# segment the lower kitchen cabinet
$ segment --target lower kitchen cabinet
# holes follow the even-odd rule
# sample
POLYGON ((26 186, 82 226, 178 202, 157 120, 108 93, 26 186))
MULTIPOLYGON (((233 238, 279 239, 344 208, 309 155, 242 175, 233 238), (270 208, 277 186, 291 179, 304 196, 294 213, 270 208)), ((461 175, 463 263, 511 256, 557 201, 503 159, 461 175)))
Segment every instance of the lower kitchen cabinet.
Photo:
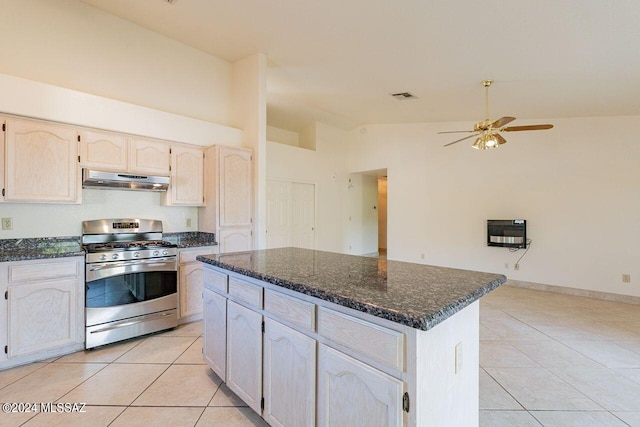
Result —
POLYGON ((262 380, 262 315, 232 301, 228 301, 227 308, 227 363, 226 382, 229 388, 234 392, 255 411, 261 414, 262 380))
POLYGON ((197 256, 218 253, 218 246, 206 246, 208 247, 186 248, 178 250, 178 288, 179 310, 179 320, 182 322, 188 322, 198 320, 202 318, 203 310, 203 264, 195 260, 197 256))
POLYGON ((203 335, 205 338, 203 341, 203 352, 204 360, 219 377, 226 382, 226 328, 227 306, 227 300, 224 296, 205 288, 203 291, 203 303, 204 307, 203 320, 203 335))
POLYGON ((402 382, 355 359, 320 343, 318 361, 318 426, 344 426, 391 427, 402 426, 403 422, 402 411, 400 404, 402 400, 403 386, 402 382))
MULTIPOLYGON (((363 321, 341 313, 333 314, 333 310, 282 292, 270 284, 205 266, 203 299, 204 303, 203 348, 205 361, 247 405, 259 414, 272 426, 285 427, 341 426, 402 426, 404 421, 402 404, 405 385, 401 378, 395 377, 358 359, 361 355, 374 361, 378 352, 372 352, 368 342, 364 346, 363 341, 376 341, 381 355, 392 354, 398 350, 397 341, 403 342, 402 333, 377 325, 367 325, 363 321), (336 350, 333 346, 346 334, 353 338, 339 346, 348 350, 336 350), (319 309, 324 316, 315 316, 319 309)), ((387 369, 393 372, 403 372, 394 358, 380 357, 387 369)), ((404 360, 403 345, 399 357, 404 360)))
POLYGON ((265 400, 263 417, 270 425, 282 427, 293 426, 315 426, 316 388, 316 341, 272 319, 265 318, 264 349, 264 370, 263 391, 265 400))
POLYGON ((0 285, 5 292, 7 303, 5 312, 0 314, 3 318, 0 324, 6 326, 6 360, 0 367, 7 367, 68 353, 84 348, 84 257, 71 257, 69 258, 23 261, 0 263, 0 285))
POLYGON ((201 316, 203 309, 202 291, 203 287, 202 267, 194 263, 179 266, 179 299, 180 305, 179 309, 181 319, 192 316, 201 316))
POLYGON ((231 227, 227 228, 220 228, 218 235, 220 246, 220 252, 224 253, 244 251, 248 251, 252 249, 252 243, 253 239, 251 227, 231 227))
POLYGON ((65 279, 53 281, 27 283, 9 287, 8 297, 9 317, 9 340, 8 349, 10 358, 24 355, 85 341, 82 332, 78 333, 77 325, 84 323, 82 313, 85 306, 78 296, 79 292, 77 279, 65 279))

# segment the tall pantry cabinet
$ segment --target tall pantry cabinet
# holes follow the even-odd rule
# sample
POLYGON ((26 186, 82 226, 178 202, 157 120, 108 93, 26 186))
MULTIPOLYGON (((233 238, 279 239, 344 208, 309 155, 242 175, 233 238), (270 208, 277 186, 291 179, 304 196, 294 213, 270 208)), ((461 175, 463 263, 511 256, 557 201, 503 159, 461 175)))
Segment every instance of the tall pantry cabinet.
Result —
POLYGON ((249 149, 220 146, 213 146, 206 149, 205 154, 205 194, 206 206, 201 208, 199 214, 199 231, 216 233, 219 243, 220 253, 251 250, 253 246, 253 150, 249 149))

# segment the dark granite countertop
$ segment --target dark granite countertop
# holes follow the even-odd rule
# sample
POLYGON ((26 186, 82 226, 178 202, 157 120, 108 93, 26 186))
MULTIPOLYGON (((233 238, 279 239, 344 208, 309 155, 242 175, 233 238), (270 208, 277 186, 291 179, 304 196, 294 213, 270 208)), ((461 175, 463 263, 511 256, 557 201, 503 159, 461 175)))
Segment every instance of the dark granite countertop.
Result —
POLYGON ((428 330, 507 281, 504 275, 424 265, 374 258, 295 248, 281 248, 244 252, 199 256, 197 260, 289 289, 421 330, 428 330))
POLYGON ((215 233, 199 232, 178 232, 176 233, 163 233, 163 240, 165 240, 175 244, 180 248, 210 246, 219 245, 215 239, 215 233))
POLYGON ((38 259, 80 256, 85 256, 79 237, 48 237, 46 238, 1 239, 0 240, 0 262, 29 260, 38 259))

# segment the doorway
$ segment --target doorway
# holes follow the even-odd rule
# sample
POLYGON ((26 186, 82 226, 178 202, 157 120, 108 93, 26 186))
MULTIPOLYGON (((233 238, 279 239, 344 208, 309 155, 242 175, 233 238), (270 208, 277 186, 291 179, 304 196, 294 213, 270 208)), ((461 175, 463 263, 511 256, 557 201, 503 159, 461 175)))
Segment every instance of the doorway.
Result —
POLYGON ((378 177, 378 253, 380 257, 386 257, 387 253, 387 176, 386 175, 378 177))

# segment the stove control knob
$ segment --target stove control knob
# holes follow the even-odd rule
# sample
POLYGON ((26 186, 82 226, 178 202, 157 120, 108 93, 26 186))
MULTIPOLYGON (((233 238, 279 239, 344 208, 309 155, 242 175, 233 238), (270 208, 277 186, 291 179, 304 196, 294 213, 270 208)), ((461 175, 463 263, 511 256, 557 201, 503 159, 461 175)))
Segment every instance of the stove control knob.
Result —
POLYGON ((99 256, 100 260, 106 260, 107 258, 107 256, 103 254, 102 256, 101 254, 100 258, 99 256))
POLYGON ((118 254, 114 254, 110 257, 115 260, 119 258, 119 255, 118 254))
POLYGON ((133 253, 133 257, 136 258, 138 258, 140 255, 141 254, 137 251, 133 253))
POLYGON ((162 254, 166 256, 167 255, 170 253, 166 250, 164 250, 163 249, 162 254))
POLYGON ((152 254, 153 256, 157 256, 159 255, 159 251, 155 250, 155 252, 154 250, 152 254))

